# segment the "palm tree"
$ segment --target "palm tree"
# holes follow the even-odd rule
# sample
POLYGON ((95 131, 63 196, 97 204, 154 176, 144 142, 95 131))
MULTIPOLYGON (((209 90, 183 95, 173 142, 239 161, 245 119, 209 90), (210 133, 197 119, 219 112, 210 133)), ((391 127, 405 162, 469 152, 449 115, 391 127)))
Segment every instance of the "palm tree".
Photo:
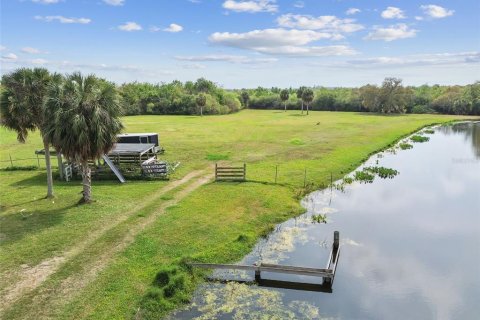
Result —
POLYGON ((280 93, 280 98, 284 104, 284 109, 285 113, 287 111, 287 107, 286 105, 289 98, 289 91, 287 89, 283 89, 280 93))
POLYGON ((308 88, 303 92, 302 99, 306 104, 307 106, 307 116, 309 113, 309 105, 314 99, 314 93, 312 89, 308 88))
POLYGON ((306 87, 302 86, 298 88, 296 92, 297 98, 301 100, 301 107, 302 113, 303 115, 304 107, 303 93, 306 89, 306 87))
POLYGON ((30 69, 26 68, 20 68, 9 74, 2 76, 2 87, 5 89, 2 91, 0 107, 1 119, 1 124, 7 128, 16 131, 17 135, 17 140, 22 143, 26 141, 29 131, 39 130, 44 144, 47 179, 47 198, 51 198, 54 196, 53 187, 53 182, 50 158, 50 142, 44 131, 45 123, 44 110, 46 97, 49 85, 54 81, 61 81, 61 76, 57 74, 51 75, 47 69, 41 68, 30 69))
POLYGON ((114 84, 98 78, 93 75, 83 76, 79 73, 75 73, 66 77, 64 83, 57 83, 51 87, 46 105, 46 115, 52 120, 47 123, 46 134, 54 146, 62 150, 63 155, 72 161, 81 165, 82 173, 83 195, 81 202, 88 203, 92 201, 91 184, 91 170, 88 164, 88 160, 96 160, 108 153, 115 144, 117 135, 124 128, 119 118, 121 111, 117 92, 114 84))
POLYGON ((202 93, 196 97, 196 103, 199 108, 200 106, 200 115, 203 116, 203 108, 206 104, 206 96, 202 93))

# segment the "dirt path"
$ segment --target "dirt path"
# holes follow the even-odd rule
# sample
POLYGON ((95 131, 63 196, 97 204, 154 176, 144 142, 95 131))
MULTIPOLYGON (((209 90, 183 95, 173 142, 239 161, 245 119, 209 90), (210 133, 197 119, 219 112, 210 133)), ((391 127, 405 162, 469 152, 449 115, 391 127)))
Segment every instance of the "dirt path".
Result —
MULTIPOLYGON (((47 259, 36 265, 31 267, 27 266, 20 270, 14 274, 6 275, 2 275, 2 279, 8 278, 13 279, 18 279, 11 285, 2 290, 0 294, 0 315, 21 297, 39 287, 49 276, 53 274, 67 261, 80 253, 106 233, 128 219, 139 211, 145 208, 155 202, 162 196, 168 192, 186 183, 205 172, 201 170, 197 170, 190 173, 181 179, 172 182, 160 189, 151 197, 145 202, 117 216, 115 220, 90 233, 85 239, 61 254, 57 256, 47 259)), ((188 189, 193 185, 197 185, 198 181, 204 181, 205 177, 202 177, 177 194, 174 200, 167 201, 162 207, 166 205, 170 206, 176 200, 188 189)), ((151 216, 144 221, 152 220, 151 216)))

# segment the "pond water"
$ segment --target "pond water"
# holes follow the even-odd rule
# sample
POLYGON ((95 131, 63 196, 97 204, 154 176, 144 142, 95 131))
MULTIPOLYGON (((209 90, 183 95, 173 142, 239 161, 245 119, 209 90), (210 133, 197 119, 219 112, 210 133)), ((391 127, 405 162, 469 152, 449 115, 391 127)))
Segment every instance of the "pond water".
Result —
MULTIPOLYGON (((341 247, 340 260, 331 292, 318 292, 273 288, 235 282, 222 283, 210 282, 198 289, 190 306, 172 315, 173 319, 426 319, 478 319, 480 311, 480 122, 468 122, 434 128, 434 134, 423 134, 431 139, 426 143, 412 143, 413 149, 402 150, 398 147, 373 156, 363 166, 381 166, 398 170, 400 174, 392 179, 375 178, 373 183, 352 182, 341 191, 334 188, 313 192, 302 201, 307 210, 304 215, 281 224, 266 239, 262 239, 240 263, 247 264, 265 262, 308 267, 325 268, 332 244, 334 230, 340 231, 341 247), (312 222, 312 215, 325 214, 327 223, 312 222)), ((262 278, 321 284, 321 278, 263 273, 262 278)), ((214 278, 253 281, 253 273, 215 271, 214 278)))

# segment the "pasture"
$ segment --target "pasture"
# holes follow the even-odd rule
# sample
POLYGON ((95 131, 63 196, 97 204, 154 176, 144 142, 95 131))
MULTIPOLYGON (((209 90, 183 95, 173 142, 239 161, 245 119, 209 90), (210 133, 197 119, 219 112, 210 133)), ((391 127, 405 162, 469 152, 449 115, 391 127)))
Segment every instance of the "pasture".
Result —
MULTIPOLYGON (((385 115, 333 112, 311 112, 309 116, 303 116, 296 112, 245 110, 235 114, 218 116, 136 116, 124 117, 125 132, 157 132, 166 151, 162 159, 181 162, 171 181, 128 181, 124 186, 114 181, 93 181, 93 205, 77 205, 81 188, 80 181, 64 182, 54 181, 55 199, 45 200, 46 180, 44 170, 22 171, 0 171, 0 296, 0 317, 4 319, 23 318, 94 319, 137 318, 157 318, 165 315, 180 304, 187 302, 196 285, 202 281, 202 275, 190 272, 183 262, 187 259, 212 262, 231 262, 239 259, 276 224, 302 212, 298 199, 306 192, 323 186, 351 171, 371 154, 388 146, 402 137, 427 125, 462 119, 466 117, 439 115, 385 115), (214 163, 247 164, 247 183, 212 183, 214 163), (276 167, 279 175, 275 184, 276 167)), ((38 133, 32 133, 25 144, 17 143, 15 134, 2 128, 0 132, 0 168, 9 167, 9 158, 35 158, 34 151, 42 146, 38 133)), ((19 166, 36 165, 38 160, 24 160, 19 166)))

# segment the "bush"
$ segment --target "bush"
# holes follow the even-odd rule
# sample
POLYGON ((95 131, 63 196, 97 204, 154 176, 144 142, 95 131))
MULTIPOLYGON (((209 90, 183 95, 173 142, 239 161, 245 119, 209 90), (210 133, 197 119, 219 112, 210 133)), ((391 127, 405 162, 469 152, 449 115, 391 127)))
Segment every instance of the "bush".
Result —
POLYGON ((431 114, 436 113, 435 110, 425 105, 416 105, 412 108, 411 113, 416 114, 431 114))

